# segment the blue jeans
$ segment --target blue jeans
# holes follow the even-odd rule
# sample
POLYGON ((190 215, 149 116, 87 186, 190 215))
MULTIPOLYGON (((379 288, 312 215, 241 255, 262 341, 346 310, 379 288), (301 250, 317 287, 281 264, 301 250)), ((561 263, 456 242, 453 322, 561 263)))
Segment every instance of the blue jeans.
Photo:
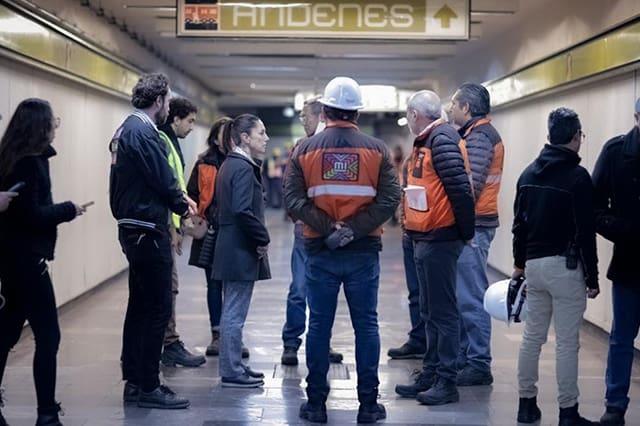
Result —
POLYGON ((479 371, 491 371, 491 319, 489 314, 485 311, 483 306, 484 294, 489 285, 487 275, 487 261, 490 245, 495 235, 495 228, 476 227, 472 245, 465 245, 458 260, 456 296, 460 315, 460 352, 458 358, 458 368, 468 365, 479 371))
POLYGON ((338 252, 325 250, 314 254, 309 253, 306 272, 308 302, 310 310, 309 327, 306 339, 306 361, 309 372, 307 378, 307 395, 310 402, 316 404, 326 402, 330 388, 327 379, 329 367, 329 346, 340 287, 344 283, 344 290, 355 334, 355 343, 358 397, 361 402, 375 402, 377 397, 378 379, 378 367, 380 352, 380 340, 377 315, 377 310, 379 279, 379 254, 375 252, 338 252))
POLYGON ((210 267, 205 269, 207 285, 207 301, 211 330, 219 330, 222 310, 222 281, 212 279, 212 271, 210 267))
POLYGON ((231 378, 238 377, 246 372, 242 363, 242 350, 243 342, 242 335, 243 329, 249 309, 254 286, 254 282, 250 281, 227 281, 223 282, 223 293, 224 291, 221 325, 219 363, 219 373, 222 378, 231 378))
POLYGON ((614 283, 612 290, 613 312, 613 321, 610 339, 606 376, 606 405, 626 410, 629 403, 628 395, 634 355, 634 341, 638 334, 640 326, 640 288, 637 283, 632 283, 632 286, 626 286, 621 283, 614 283))
POLYGON ((300 336, 304 333, 306 326, 306 317, 307 293, 305 279, 305 266, 307 259, 301 227, 297 223, 296 226, 294 244, 291 256, 291 270, 292 278, 287 299, 286 318, 282 333, 282 339, 285 348, 291 348, 297 351, 302 343, 300 336))
POLYGON ((412 328, 409 333, 409 344, 414 347, 422 350, 426 350, 426 342, 425 325, 421 317, 420 310, 419 284, 414 256, 413 240, 404 232, 402 241, 404 266, 405 270, 405 275, 408 292, 410 319, 412 328))
POLYGON ((414 252, 420 287, 420 306, 422 318, 426 325, 427 341, 427 349, 423 362, 423 372, 430 374, 434 373, 440 378, 451 382, 455 382, 457 375, 456 361, 459 350, 459 316, 455 294, 457 262, 464 245, 461 240, 455 241, 416 241, 414 245, 414 252))

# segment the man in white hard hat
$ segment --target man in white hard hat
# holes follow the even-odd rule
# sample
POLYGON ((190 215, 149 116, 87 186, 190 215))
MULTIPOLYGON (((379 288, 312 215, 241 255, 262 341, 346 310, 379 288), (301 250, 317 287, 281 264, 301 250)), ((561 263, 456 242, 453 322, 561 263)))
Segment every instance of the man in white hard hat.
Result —
POLYGON ((358 380, 358 396, 360 403, 357 419, 359 423, 373 423, 387 416, 383 405, 377 403, 380 344, 377 316, 377 300, 379 280, 379 252, 381 248, 381 226, 393 215, 400 199, 400 186, 385 143, 361 133, 357 126, 358 110, 363 107, 359 84, 350 78, 337 77, 327 85, 321 102, 327 126, 325 130, 303 142, 296 150, 292 158, 286 179, 285 194, 286 205, 293 218, 302 220, 307 254, 306 273, 307 294, 310 314, 306 344, 308 401, 301 406, 300 417, 313 422, 327 422, 326 401, 328 394, 329 344, 341 283, 347 300, 356 337, 356 360, 358 380))

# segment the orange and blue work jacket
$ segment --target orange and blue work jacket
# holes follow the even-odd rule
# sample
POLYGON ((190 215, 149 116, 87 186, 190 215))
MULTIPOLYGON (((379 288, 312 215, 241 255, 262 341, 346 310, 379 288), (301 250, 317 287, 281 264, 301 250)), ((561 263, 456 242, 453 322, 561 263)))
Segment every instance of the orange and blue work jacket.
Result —
POLYGON ((407 167, 407 186, 424 188, 422 196, 427 198, 424 206, 411 205, 408 193, 404 198, 404 228, 414 240, 443 241, 462 239, 466 241, 473 238, 475 217, 474 210, 474 201, 471 189, 468 160, 464 142, 454 128, 442 120, 437 120, 415 139, 413 151, 407 167))
POLYGON ((504 146, 500 135, 492 125, 490 118, 482 116, 473 118, 459 130, 460 137, 464 138, 469 160, 472 177, 472 183, 476 204, 476 226, 494 228, 499 226, 498 207, 498 198, 501 182, 504 160, 504 146))
POLYGON ((381 250, 382 224, 392 216, 400 200, 400 190, 395 169, 391 162, 387 147, 382 141, 362 133, 354 123, 337 121, 328 123, 325 130, 300 143, 293 152, 285 183, 285 200, 290 214, 304 223, 304 235, 307 247, 312 250, 322 249, 324 238, 333 232, 335 223, 343 222, 353 230, 355 238, 345 249, 358 250, 381 250))

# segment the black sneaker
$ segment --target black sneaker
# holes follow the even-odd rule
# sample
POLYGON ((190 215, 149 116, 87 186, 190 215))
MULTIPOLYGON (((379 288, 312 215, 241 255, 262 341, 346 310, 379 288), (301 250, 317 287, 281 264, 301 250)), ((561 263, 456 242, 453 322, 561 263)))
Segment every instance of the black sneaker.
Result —
POLYGON ((494 380, 490 370, 484 371, 479 370, 469 365, 467 365, 458 373, 456 381, 457 386, 484 386, 491 385, 494 380))
POLYGON ((125 384, 123 392, 123 401, 126 403, 137 402, 140 394, 140 387, 137 385, 127 381, 125 384))
POLYGON ((207 356, 218 356, 219 354, 220 340, 220 335, 219 331, 215 330, 212 330, 212 338, 211 343, 207 346, 205 354, 207 356))
POLYGON ((189 400, 180 397, 167 386, 162 385, 150 392, 141 391, 138 400, 138 407, 145 408, 170 409, 184 409, 188 408, 190 404, 189 400))
POLYGON ((531 398, 519 398, 519 405, 517 417, 517 421, 520 423, 534 423, 541 419, 541 411, 537 405, 537 400, 536 396, 531 398))
POLYGON ((38 415, 36 423, 36 426, 63 426, 58 417, 58 413, 63 416, 64 412, 60 404, 56 402, 54 407, 48 408, 38 408, 38 415))
POLYGON ((625 414, 625 410, 620 408, 607 406, 605 412, 600 419, 600 424, 604 426, 616 426, 625 425, 625 420, 624 418, 625 414))
POLYGON ((335 352, 331 347, 329 350, 329 359, 330 363, 342 363, 343 359, 343 355, 341 353, 337 352, 335 352))
POLYGON ((308 402, 304 402, 300 408, 299 417, 310 422, 315 423, 327 423, 327 419, 326 404, 312 404, 308 402))
POLYGON ((236 377, 228 378, 223 377, 221 380, 221 387, 238 388, 256 388, 264 386, 264 381, 259 378, 250 377, 247 373, 241 375, 236 377))
POLYGON ((458 402, 459 400, 459 394, 454 382, 442 379, 438 379, 434 385, 429 390, 419 393, 416 398, 421 404, 434 406, 437 405, 443 405, 458 402))
POLYGON ((392 359, 396 359, 400 360, 405 359, 423 359, 425 354, 425 349, 416 347, 412 345, 407 342, 398 348, 392 348, 388 350, 388 356, 392 359))
POLYGON ((377 403, 373 404, 360 404, 357 417, 357 423, 375 423, 379 420, 386 419, 386 411, 384 405, 377 403))
POLYGON ((250 357, 250 353, 248 348, 243 345, 242 348, 242 353, 241 357, 244 359, 248 358, 250 357))
POLYGON ((598 425, 598 422, 593 422, 584 418, 579 414, 578 409, 578 404, 576 404, 572 407, 566 408, 561 408, 559 411, 559 426, 591 426, 598 425))
POLYGON ((414 384, 404 385, 396 385, 395 392, 399 395, 403 397, 410 398, 416 398, 419 393, 426 391, 432 387, 435 382, 435 378, 434 374, 430 373, 426 373, 423 371, 416 375, 412 377, 414 378, 414 384))
POLYGON ((264 379, 265 377, 264 373, 257 371, 251 369, 248 365, 243 365, 245 372, 249 377, 259 379, 264 379))
POLYGON ((290 366, 294 366, 298 365, 298 361, 297 352, 295 349, 285 347, 283 353, 281 357, 281 364, 284 365, 290 366))
POLYGON ((185 347, 184 343, 180 341, 177 341, 164 347, 161 359, 163 365, 170 367, 175 367, 179 365, 185 367, 199 367, 207 361, 204 355, 195 355, 189 352, 185 347))

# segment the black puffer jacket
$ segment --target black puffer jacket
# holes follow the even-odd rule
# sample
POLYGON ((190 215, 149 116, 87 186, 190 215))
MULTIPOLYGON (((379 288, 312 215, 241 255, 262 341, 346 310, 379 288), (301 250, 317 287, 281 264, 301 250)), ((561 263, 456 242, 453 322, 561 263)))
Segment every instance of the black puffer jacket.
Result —
POLYGON ((20 195, 13 200, 6 212, 0 214, 0 252, 7 251, 13 255, 34 254, 48 260, 53 260, 57 234, 57 225, 73 220, 76 216, 76 207, 70 202, 54 204, 52 200, 49 159, 57 154, 51 145, 42 155, 25 157, 17 163, 13 172, 2 183, 2 188, 8 188, 19 182, 25 182, 25 187, 20 191, 20 195))
POLYGON ((598 288, 598 262, 596 248, 595 218, 592 181, 587 171, 579 165, 580 159, 578 154, 564 147, 552 145, 546 145, 537 159, 523 172, 518 181, 514 210, 513 237, 513 248, 516 267, 524 268, 526 260, 555 256, 566 255, 570 245, 575 245, 583 267, 586 283, 589 288, 598 288))

